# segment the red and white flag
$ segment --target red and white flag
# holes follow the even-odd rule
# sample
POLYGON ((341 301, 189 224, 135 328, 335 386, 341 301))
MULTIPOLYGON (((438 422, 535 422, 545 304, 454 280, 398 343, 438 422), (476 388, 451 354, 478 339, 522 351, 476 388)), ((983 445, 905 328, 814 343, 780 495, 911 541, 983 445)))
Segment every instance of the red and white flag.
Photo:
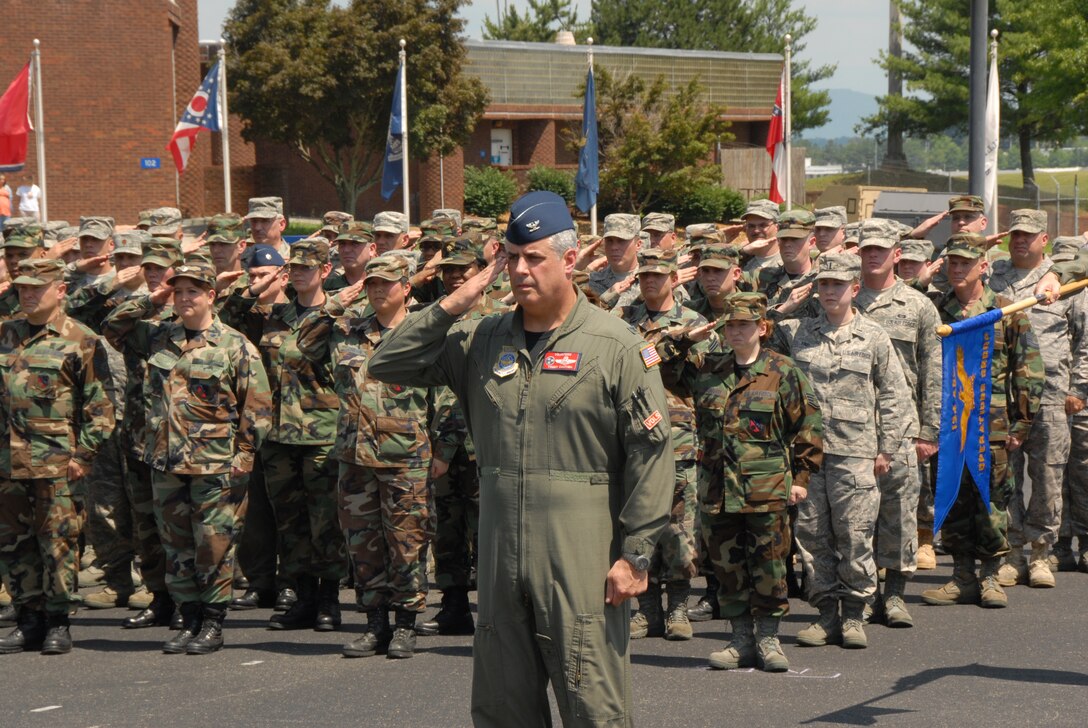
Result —
POLYGON ((772 160, 772 167, 769 194, 769 199, 776 203, 782 203, 785 199, 786 158, 785 147, 785 122, 783 105, 785 85, 787 81, 787 72, 784 66, 774 107, 772 113, 766 145, 766 149, 772 160))
POLYGON ((30 64, 28 63, 18 74, 0 98, 0 172, 12 172, 22 170, 26 161, 28 142, 28 132, 32 127, 29 117, 30 77, 30 64))
POLYGON ((183 114, 167 147, 173 157, 178 172, 182 173, 185 169, 197 135, 205 129, 215 132, 220 132, 219 97, 220 64, 217 62, 208 73, 183 114))

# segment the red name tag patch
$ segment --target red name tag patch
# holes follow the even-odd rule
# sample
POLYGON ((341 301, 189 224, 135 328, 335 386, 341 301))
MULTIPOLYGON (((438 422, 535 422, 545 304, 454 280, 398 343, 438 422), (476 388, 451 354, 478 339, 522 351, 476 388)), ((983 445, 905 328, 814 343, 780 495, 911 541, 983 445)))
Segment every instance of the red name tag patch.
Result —
POLYGON ((573 352, 549 352, 544 355, 542 366, 542 370, 547 371, 562 371, 577 372, 580 366, 581 354, 573 352))
POLYGON ((657 409, 649 416, 643 420, 643 424, 646 430, 651 430, 662 421, 663 417, 657 409))

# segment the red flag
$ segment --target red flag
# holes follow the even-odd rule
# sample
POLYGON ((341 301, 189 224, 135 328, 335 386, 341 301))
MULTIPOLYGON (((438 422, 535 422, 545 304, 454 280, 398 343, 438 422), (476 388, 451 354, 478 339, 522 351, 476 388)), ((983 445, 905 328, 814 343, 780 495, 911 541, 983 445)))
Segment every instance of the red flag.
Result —
POLYGON ((786 71, 784 67, 772 115, 766 145, 766 149, 772 160, 772 168, 769 195, 769 199, 776 203, 782 203, 785 198, 785 191, 784 182, 786 173, 785 134, 785 129, 783 109, 784 87, 786 81, 786 71))
POLYGON ((28 63, 15 78, 0 99, 0 172, 12 172, 22 170, 26 160, 28 144, 28 132, 31 127, 29 117, 30 64, 28 63))

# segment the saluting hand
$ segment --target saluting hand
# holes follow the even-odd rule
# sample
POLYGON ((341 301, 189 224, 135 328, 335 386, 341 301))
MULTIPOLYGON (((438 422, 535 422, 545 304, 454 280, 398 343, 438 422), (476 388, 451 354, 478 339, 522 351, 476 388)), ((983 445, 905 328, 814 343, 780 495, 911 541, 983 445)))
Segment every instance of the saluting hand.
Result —
POLYGON ((945 210, 932 216, 921 223, 910 232, 910 237, 916 239, 922 239, 946 217, 950 214, 950 210, 945 210))
POLYGON ((162 285, 149 295, 149 299, 152 304, 157 307, 165 305, 172 297, 174 290, 172 285, 165 281, 162 285))
POLYGON ((497 279, 506 266, 507 258, 505 251, 499 253, 491 263, 476 275, 464 282, 457 290, 440 300, 439 305, 444 311, 453 316, 459 316, 470 309, 478 302, 483 294, 497 279))
POLYGON ((584 270, 593 259, 605 239, 601 238, 579 249, 576 258, 574 268, 576 270, 584 270))
POLYGON ((80 260, 73 265, 78 272, 85 273, 92 269, 109 261, 109 255, 102 255, 80 260))
POLYGON ((52 259, 59 259, 65 254, 71 251, 74 246, 78 241, 77 237, 73 236, 60 241, 55 244, 45 252, 45 257, 52 259))
POLYGON ((186 255, 190 254, 200 249, 205 243, 207 232, 203 232, 199 237, 188 239, 189 240, 183 239, 181 243, 181 249, 183 254, 186 255))
POLYGON ((238 271, 228 271, 217 274, 215 288, 217 294, 220 293, 228 287, 232 283, 240 278, 246 273, 243 269, 238 271))
POLYGON ((917 277, 918 284, 922 286, 928 286, 937 272, 944 266, 945 258, 939 257, 936 261, 923 265, 917 277))
POLYGON ((684 285, 690 282, 696 278, 698 271, 697 267, 685 267, 679 269, 677 274, 678 276, 678 281, 677 285, 684 285))
POLYGON ((744 224, 727 225, 720 230, 723 237, 723 243, 728 244, 733 242, 744 231, 744 224))
POLYGON ((335 299, 342 307, 347 308, 358 299, 364 287, 364 281, 361 280, 342 289, 336 294, 335 299))

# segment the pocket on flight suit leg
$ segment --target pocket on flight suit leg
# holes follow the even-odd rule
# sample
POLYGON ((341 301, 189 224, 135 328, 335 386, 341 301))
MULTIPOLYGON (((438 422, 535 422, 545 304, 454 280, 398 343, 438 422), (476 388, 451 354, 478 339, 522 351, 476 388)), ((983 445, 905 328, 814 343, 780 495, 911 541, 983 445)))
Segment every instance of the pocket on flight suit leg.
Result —
POLYGON ((494 625, 477 623, 473 641, 473 673, 471 699, 473 708, 493 708, 502 707, 505 703, 505 691, 506 677, 503 664, 501 644, 494 625))
MULTIPOLYGON (((626 669, 626 637, 618 644, 609 638, 606 619, 604 614, 578 614, 576 618, 574 630, 567 654, 567 688, 572 696, 576 716, 594 721, 613 721, 624 717, 626 712, 625 697, 626 669)), ((625 610, 617 610, 616 619, 620 618, 625 610)))

